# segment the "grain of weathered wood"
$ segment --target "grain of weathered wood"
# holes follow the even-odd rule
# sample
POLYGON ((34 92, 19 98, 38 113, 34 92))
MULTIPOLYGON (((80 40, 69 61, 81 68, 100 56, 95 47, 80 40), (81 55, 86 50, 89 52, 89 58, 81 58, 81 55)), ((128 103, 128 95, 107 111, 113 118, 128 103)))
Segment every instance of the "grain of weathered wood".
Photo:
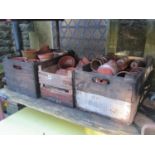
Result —
POLYGON ((44 86, 40 88, 41 90, 42 97, 51 101, 59 104, 63 104, 67 106, 74 107, 73 100, 73 94, 72 90, 67 92, 62 90, 60 90, 56 88, 47 88, 44 86))
POLYGON ((60 74, 56 74, 56 71, 59 69, 57 63, 58 63, 58 59, 57 61, 46 64, 41 64, 39 67, 39 71, 38 73, 40 86, 41 94, 42 97, 49 100, 54 101, 57 103, 66 104, 64 105, 72 106, 73 108, 74 104, 73 99, 72 76, 72 72, 70 71, 65 75, 60 74))
POLYGON ((41 73, 39 71, 39 82, 42 84, 55 87, 65 89, 69 90, 67 89, 72 89, 72 77, 64 76, 65 75, 50 74, 50 73, 46 75, 47 74, 41 73))
POLYGON ((25 62, 19 61, 15 59, 7 57, 3 60, 3 64, 6 80, 6 82, 9 88, 14 91, 26 94, 26 95, 37 98, 38 97, 40 96, 39 82, 38 79, 38 67, 37 67, 39 63, 35 62, 25 62))
POLYGON ((66 120, 70 122, 75 123, 79 125, 85 126, 96 130, 101 131, 105 133, 114 134, 140 134, 134 125, 127 126, 127 125, 120 124, 117 122, 115 122, 105 117, 94 114, 87 112, 81 111, 78 109, 66 107, 58 104, 53 103, 43 99, 36 99, 11 91, 6 88, 2 88, 4 89, 0 89, 0 93, 6 94, 9 98, 8 100, 13 101, 11 102, 19 103, 26 106, 39 111, 52 115, 61 119, 66 120))
POLYGON ((155 135, 155 123, 152 119, 145 115, 141 113, 137 113, 136 117, 134 121, 135 124, 138 128, 139 132, 143 135, 155 135))
POLYGON ((85 71, 81 71, 77 70, 75 72, 75 89, 86 92, 100 95, 115 99, 117 99, 128 102, 131 102, 132 97, 133 85, 134 84, 133 80, 126 80, 125 78, 121 77, 116 77, 108 76, 91 72, 91 73, 85 71), (100 84, 93 81, 93 78, 105 79, 109 81, 109 84, 100 84))
MULTIPOLYGON (((83 71, 79 70, 75 70, 74 75, 74 79, 73 77, 75 88, 75 102, 76 106, 87 111, 88 111, 100 114, 109 117, 113 119, 116 119, 127 124, 131 124, 132 123, 134 118, 137 111, 138 104, 140 103, 140 99, 143 94, 144 90, 144 86, 146 85, 146 81, 153 68, 152 57, 148 57, 144 59, 146 65, 140 72, 136 72, 136 74, 134 74, 130 72, 123 77, 119 76, 110 76, 88 71, 89 66, 88 64, 86 68, 83 67, 83 71)), ((137 58, 136 56, 134 60, 138 59, 137 58)))
POLYGON ((134 120, 135 125, 138 127, 139 131, 141 131, 144 126, 148 124, 155 124, 155 122, 151 119, 149 118, 145 115, 139 112, 138 112, 134 120))

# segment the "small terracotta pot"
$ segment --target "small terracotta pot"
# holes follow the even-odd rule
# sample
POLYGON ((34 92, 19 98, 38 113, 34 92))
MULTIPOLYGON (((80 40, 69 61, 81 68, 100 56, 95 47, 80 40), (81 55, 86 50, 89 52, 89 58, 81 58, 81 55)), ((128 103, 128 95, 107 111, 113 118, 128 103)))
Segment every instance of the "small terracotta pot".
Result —
POLYGON ((67 55, 65 56, 64 56, 61 58, 60 59, 58 62, 58 68, 67 69, 65 68, 71 67, 75 67, 76 63, 75 59, 71 56, 67 55))
POLYGON ((85 65, 86 65, 90 63, 90 62, 87 57, 83 57, 81 60, 84 66, 85 65))
POLYGON ((140 67, 145 67, 145 63, 142 61, 134 60, 136 61, 131 62, 130 67, 133 69, 140 67))
POLYGON ((81 68, 85 65, 89 64, 91 62, 87 59, 89 58, 83 57, 84 58, 80 59, 76 67, 79 68, 81 68))
POLYGON ((105 75, 115 75, 118 71, 117 65, 115 61, 113 60, 109 60, 109 61, 98 68, 97 72, 105 75))
POLYGON ((50 50, 49 45, 43 45, 40 49, 41 51, 45 51, 45 52, 49 50, 49 48, 50 50))
POLYGON ((51 49, 50 51, 49 45, 43 45, 38 52, 38 55, 48 53, 50 53, 51 49))
POLYGON ((97 70, 98 73, 106 75, 113 75, 112 69, 108 68, 102 68, 98 67, 100 68, 97 70))
POLYGON ((129 61, 128 57, 126 56, 123 57, 117 60, 117 64, 118 68, 120 71, 124 70, 128 67, 129 61))
POLYGON ((45 61, 50 60, 53 58, 54 54, 52 53, 47 53, 45 54, 39 54, 38 57, 41 61, 45 61))
POLYGON ((93 71, 97 71, 100 66, 107 62, 107 59, 104 57, 100 58, 97 58, 93 60, 92 61, 90 64, 90 66, 93 71))
POLYGON ((28 50, 26 50, 22 51, 23 58, 24 57, 26 57, 28 59, 37 59, 37 51, 32 49, 28 50))

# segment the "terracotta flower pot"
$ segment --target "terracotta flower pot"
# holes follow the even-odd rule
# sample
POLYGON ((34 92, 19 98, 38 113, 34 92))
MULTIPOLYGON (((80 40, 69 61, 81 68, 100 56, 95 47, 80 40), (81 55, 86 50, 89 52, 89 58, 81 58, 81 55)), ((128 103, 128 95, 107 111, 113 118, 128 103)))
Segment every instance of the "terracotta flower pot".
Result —
POLYGON ((49 50, 49 48, 50 50, 49 45, 43 45, 40 49, 40 50, 45 52, 49 50))
POLYGON ((89 64, 91 62, 87 59, 89 58, 83 57, 84 58, 80 59, 76 67, 77 68, 81 68, 85 65, 89 64))
POLYGON ((128 57, 126 56, 123 57, 117 60, 117 64, 118 68, 120 71, 124 70, 128 67, 129 61, 128 57))
POLYGON ((51 60, 53 57, 54 56, 53 53, 49 52, 51 53, 41 54, 39 54, 38 57, 41 61, 44 61, 51 60))
POLYGON ((71 67, 75 67, 76 63, 75 59, 71 56, 67 55, 65 56, 64 56, 59 60, 58 64, 58 68, 67 69, 65 68, 71 67))
POLYGON ((113 75, 112 69, 108 68, 99 68, 97 71, 98 73, 106 75, 113 75))
POLYGON ((145 67, 145 63, 142 61, 134 60, 136 61, 131 62, 130 67, 133 69, 140 67, 145 67))
POLYGON ((90 66, 93 71, 97 71, 100 66, 107 62, 107 59, 104 57, 100 58, 95 58, 95 59, 91 61, 90 66))
POLYGON ((49 45, 43 45, 38 52, 38 55, 48 53, 52 52, 51 51, 49 47, 49 45))
POLYGON ((108 75, 115 75, 116 74, 118 70, 116 62, 113 60, 109 60, 109 61, 98 68, 97 72, 101 74, 108 75))
POLYGON ((32 49, 28 50, 26 50, 22 51, 23 58, 24 57, 26 57, 28 59, 37 59, 37 51, 32 49))
POLYGON ((89 64, 90 62, 87 57, 83 57, 81 60, 82 64, 85 65, 89 64))

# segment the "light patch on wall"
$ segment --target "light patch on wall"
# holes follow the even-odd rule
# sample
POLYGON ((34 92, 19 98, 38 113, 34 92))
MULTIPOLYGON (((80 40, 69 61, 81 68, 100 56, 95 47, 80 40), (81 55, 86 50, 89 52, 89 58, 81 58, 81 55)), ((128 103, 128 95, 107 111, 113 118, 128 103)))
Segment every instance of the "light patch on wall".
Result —
POLYGON ((34 23, 34 32, 32 33, 30 33, 31 47, 38 48, 39 45, 39 48, 45 44, 47 44, 51 47, 49 48, 53 48, 53 39, 52 34, 51 21, 36 21, 32 22, 34 23))

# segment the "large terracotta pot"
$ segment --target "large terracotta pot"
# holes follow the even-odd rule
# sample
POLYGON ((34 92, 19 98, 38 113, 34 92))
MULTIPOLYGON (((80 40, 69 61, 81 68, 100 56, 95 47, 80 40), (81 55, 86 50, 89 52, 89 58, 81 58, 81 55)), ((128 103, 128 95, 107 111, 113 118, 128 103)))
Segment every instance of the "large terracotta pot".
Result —
POLYGON ((58 68, 60 68, 65 69, 69 67, 75 67, 76 63, 75 59, 74 58, 74 57, 67 55, 65 56, 64 56, 59 60, 58 64, 58 68))

